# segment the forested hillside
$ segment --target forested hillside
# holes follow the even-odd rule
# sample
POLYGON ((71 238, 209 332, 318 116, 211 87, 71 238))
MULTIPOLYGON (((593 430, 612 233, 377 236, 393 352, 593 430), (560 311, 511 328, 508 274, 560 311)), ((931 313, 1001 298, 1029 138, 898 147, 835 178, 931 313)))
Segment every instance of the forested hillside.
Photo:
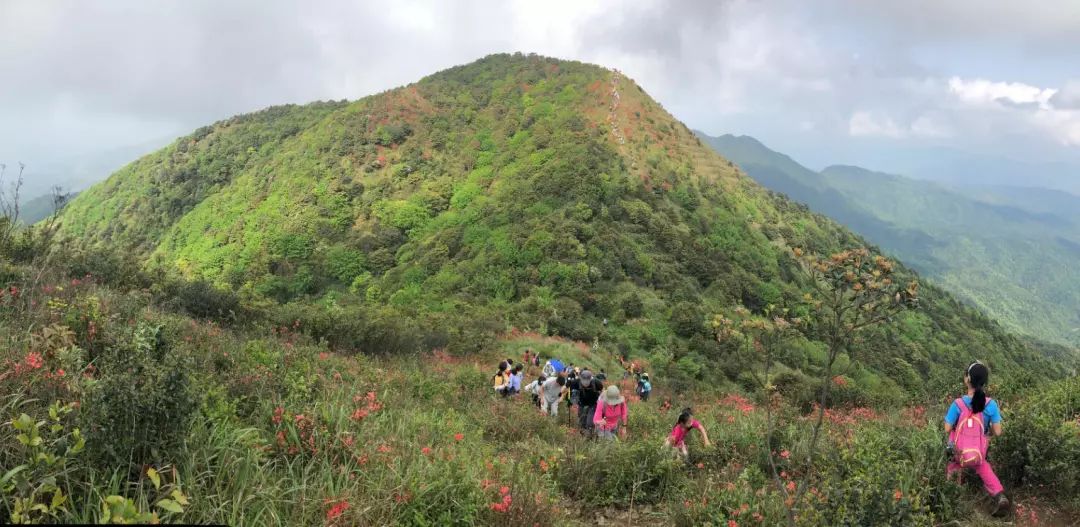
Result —
MULTIPOLYGON (((478 349, 487 336, 514 326, 591 342, 597 338, 612 351, 645 357, 679 377, 737 381, 742 368, 711 335, 711 317, 741 305, 760 315, 771 305, 798 311, 807 288, 799 281, 793 247, 823 255, 864 243, 845 229, 760 186, 706 146, 631 81, 618 73, 590 65, 535 57, 500 55, 438 73, 413 84, 353 102, 280 107, 219 122, 137 161, 81 195, 64 211, 62 235, 76 243, 123 249, 157 272, 206 281, 254 300, 309 301, 387 329, 380 334, 408 335, 394 341, 334 337, 347 346, 404 348, 448 344, 458 350, 478 349)), ((955 369, 976 356, 992 361, 1006 373, 1019 365, 1039 369, 1038 354, 976 312, 932 288, 924 289, 924 305, 866 341, 860 365, 850 372, 862 398, 924 393, 929 378, 953 379, 955 369)), ((796 385, 821 351, 809 340, 788 360, 796 385)))
POLYGON ((1008 330, 1075 346, 1080 319, 1080 269, 1073 263, 1080 254, 1080 226, 1074 207, 1080 199, 1059 191, 999 187, 949 188, 933 183, 847 166, 831 166, 817 174, 750 137, 720 136, 703 138, 719 152, 736 162, 760 183, 833 218, 885 249, 934 281, 1003 324, 1008 330))

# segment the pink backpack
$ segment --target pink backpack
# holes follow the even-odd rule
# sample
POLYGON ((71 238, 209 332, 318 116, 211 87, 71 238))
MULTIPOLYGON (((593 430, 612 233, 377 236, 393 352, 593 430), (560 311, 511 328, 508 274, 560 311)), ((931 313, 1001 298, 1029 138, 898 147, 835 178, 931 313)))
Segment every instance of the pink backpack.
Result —
MULTIPOLYGON (((974 468, 979 466, 984 462, 988 445, 988 440, 985 433, 985 420, 983 412, 975 414, 962 398, 958 398, 955 403, 960 410, 960 416, 950 438, 956 447, 956 461, 964 468, 974 468)), ((985 405, 989 405, 991 400, 987 399, 985 405)))

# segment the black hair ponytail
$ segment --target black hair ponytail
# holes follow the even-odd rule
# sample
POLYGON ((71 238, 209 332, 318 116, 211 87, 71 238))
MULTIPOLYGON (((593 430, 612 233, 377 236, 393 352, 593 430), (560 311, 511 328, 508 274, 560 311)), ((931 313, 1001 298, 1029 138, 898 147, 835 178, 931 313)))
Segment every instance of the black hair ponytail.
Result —
POLYGON ((977 413, 982 412, 985 408, 987 400, 985 390, 988 381, 989 369, 984 365, 976 361, 968 367, 967 374, 971 386, 974 390, 974 394, 971 401, 971 408, 973 413, 977 413))
POLYGON ((689 423, 692 417, 692 409, 688 407, 683 409, 678 418, 677 424, 685 424, 689 423))

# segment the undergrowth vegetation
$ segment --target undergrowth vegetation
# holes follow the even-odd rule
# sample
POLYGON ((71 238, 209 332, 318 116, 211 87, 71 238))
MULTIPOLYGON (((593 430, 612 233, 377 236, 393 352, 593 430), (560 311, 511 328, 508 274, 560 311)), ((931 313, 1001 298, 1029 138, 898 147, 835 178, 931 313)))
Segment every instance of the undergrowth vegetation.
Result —
MULTIPOLYGON (((979 489, 945 482, 939 417, 948 397, 931 407, 837 408, 825 412, 825 437, 808 470, 792 462, 806 453, 811 416, 779 395, 770 402, 778 430, 766 446, 764 400, 701 385, 673 386, 661 377, 649 403, 630 396, 629 437, 615 444, 585 442, 564 417, 546 418, 523 397, 498 399, 486 383, 493 363, 527 349, 607 371, 612 382, 621 383, 617 358, 585 344, 523 332, 508 334, 480 354, 456 355, 440 349, 410 356, 346 355, 305 333, 302 321, 280 326, 271 314, 241 326, 195 319, 154 303, 150 291, 113 289, 91 278, 51 278, 36 290, 6 288, 2 303, 4 353, 0 383, 5 421, 0 429, 0 457, 4 470, 2 512, 9 520, 87 522, 115 520, 211 522, 235 525, 363 525, 586 524, 595 513, 636 522, 684 525, 773 525, 785 521, 784 495, 769 476, 769 450, 777 460, 783 486, 807 480, 810 494, 798 517, 799 525, 937 525, 952 519, 980 525, 979 489), (714 440, 712 449, 692 441, 690 462, 679 461, 661 446, 682 406, 692 406, 714 440)), ((1079 460, 1077 380, 1048 385, 1025 399, 1005 402, 1007 433, 990 450, 1006 485, 1020 493, 1022 504, 1075 498, 1077 472, 1062 469, 1079 460)))

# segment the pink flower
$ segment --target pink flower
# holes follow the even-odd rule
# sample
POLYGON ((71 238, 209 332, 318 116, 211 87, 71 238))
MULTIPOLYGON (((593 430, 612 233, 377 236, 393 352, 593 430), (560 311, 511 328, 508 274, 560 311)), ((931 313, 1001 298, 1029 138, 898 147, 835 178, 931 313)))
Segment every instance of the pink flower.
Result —
POLYGON ((505 486, 503 486, 499 489, 499 493, 502 495, 506 495, 508 494, 510 490, 509 487, 505 486))
POLYGON ((35 352, 29 352, 25 357, 25 362, 30 368, 35 369, 40 369, 43 365, 43 360, 41 355, 35 352))
POLYGON ((464 434, 462 433, 458 433, 454 435, 455 442, 456 441, 462 441, 464 438, 464 434))
POLYGON ((780 457, 784 459, 788 459, 790 457, 790 453, 788 450, 784 450, 780 452, 780 457))
POLYGON ((727 526, 730 527, 738 527, 737 522, 734 520, 730 520, 727 522, 727 526))
POLYGON ((421 453, 424 455, 429 455, 431 452, 431 448, 426 446, 421 449, 421 453))

